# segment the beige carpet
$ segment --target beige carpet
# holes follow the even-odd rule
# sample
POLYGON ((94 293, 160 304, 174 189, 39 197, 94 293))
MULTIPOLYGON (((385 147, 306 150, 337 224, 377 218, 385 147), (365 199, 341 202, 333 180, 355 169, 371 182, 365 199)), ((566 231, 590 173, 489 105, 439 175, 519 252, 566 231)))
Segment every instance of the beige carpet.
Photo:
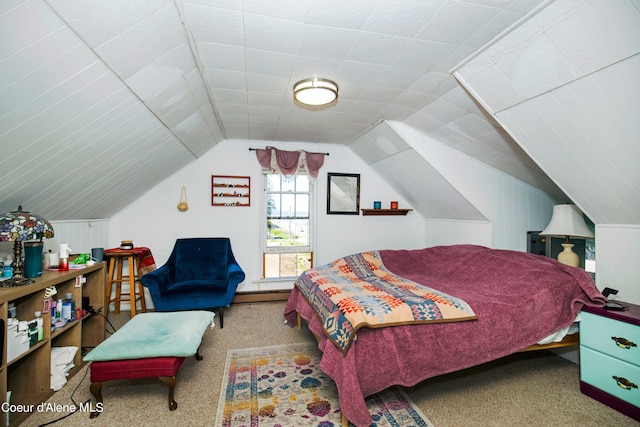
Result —
MULTIPOLYGON (((436 427, 485 426, 574 426, 589 427, 640 426, 637 422, 579 393, 579 366, 547 352, 519 354, 472 369, 428 380, 415 387, 404 390, 407 394, 436 427)), ((187 359, 180 371, 175 393, 178 409, 172 412, 167 407, 167 387, 158 380, 150 379, 107 383, 103 388, 104 412, 92 421, 88 413, 78 412, 54 425, 65 426, 210 426, 214 425, 227 353, 228 349, 266 346, 299 342, 310 342, 315 340, 306 329, 298 330, 283 323, 283 302, 236 305, 225 311, 225 329, 206 330, 201 349, 203 360, 187 359)), ((58 405, 72 405, 71 394, 78 385, 74 400, 79 403, 91 398, 88 375, 83 378, 85 369, 69 381, 62 390, 56 392, 48 402, 58 405)), ((63 412, 36 413, 25 421, 24 426, 37 426, 67 415, 63 412)), ((117 316, 110 314, 109 319, 117 326, 128 320, 128 312, 117 316)))

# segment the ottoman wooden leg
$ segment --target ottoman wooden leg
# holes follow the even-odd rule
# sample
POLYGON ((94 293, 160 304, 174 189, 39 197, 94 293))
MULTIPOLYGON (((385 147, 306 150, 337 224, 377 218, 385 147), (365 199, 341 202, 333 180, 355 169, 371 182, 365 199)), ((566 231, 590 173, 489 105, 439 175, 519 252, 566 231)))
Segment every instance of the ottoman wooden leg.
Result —
MULTIPOLYGON (((104 383, 105 382, 92 382, 90 385, 90 391, 95 398, 98 403, 102 403, 102 397, 101 390, 104 383)), ((96 418, 102 412, 98 411, 92 411, 90 415, 90 418, 96 418)), ((101 406, 103 405, 98 405, 101 406)))
POLYGON ((170 410, 173 411, 177 408, 177 404, 174 398, 174 392, 176 381, 176 377, 174 376, 172 377, 162 376, 158 378, 165 383, 168 387, 168 405, 170 410))

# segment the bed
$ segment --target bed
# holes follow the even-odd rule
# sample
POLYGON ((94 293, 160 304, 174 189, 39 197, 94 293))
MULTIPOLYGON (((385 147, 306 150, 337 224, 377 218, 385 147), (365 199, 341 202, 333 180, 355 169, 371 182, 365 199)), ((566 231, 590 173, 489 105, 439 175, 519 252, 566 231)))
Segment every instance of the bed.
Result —
MULTIPOLYGON (((355 254, 304 272, 297 280, 284 310, 284 316, 290 326, 295 326, 302 317, 317 338, 322 352, 321 369, 336 382, 342 415, 356 426, 370 426, 371 418, 365 404, 366 397, 394 385, 412 386, 426 379, 484 363, 529 348, 557 331, 571 326, 584 305, 603 306, 605 299, 584 270, 567 266, 547 257, 515 251, 493 249, 474 245, 454 245, 411 250, 382 250, 355 254), (356 296, 355 282, 361 282, 365 294, 376 294, 380 288, 391 289, 389 282, 400 283, 400 294, 406 294, 408 289, 426 287, 428 291, 420 293, 420 298, 434 300, 429 302, 430 317, 420 317, 414 322, 401 318, 392 318, 389 324, 370 322, 373 316, 357 317, 362 312, 375 312, 373 317, 379 317, 380 310, 360 307, 375 296, 356 296), (442 306, 456 306, 463 309, 449 318, 441 313, 435 301, 442 306), (348 316, 356 312, 355 320, 348 316)), ((381 298, 385 306, 396 305, 397 294, 381 298)), ((548 343, 537 348, 549 348, 569 342, 576 343, 575 337, 569 337, 559 344, 548 343)), ((425 312, 423 302, 418 311, 425 312)))

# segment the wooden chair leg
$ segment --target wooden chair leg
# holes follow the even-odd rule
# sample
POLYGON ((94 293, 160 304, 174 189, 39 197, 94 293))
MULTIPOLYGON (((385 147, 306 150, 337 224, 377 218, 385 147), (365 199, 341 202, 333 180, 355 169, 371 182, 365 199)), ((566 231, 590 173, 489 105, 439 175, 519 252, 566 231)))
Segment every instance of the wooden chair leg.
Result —
POLYGON ((135 266, 134 255, 129 255, 128 258, 128 268, 129 290, 129 298, 130 304, 131 318, 135 317, 136 313, 136 287, 135 266))
POLYGON ((219 309, 218 307, 218 315, 220 319, 220 327, 222 330, 223 326, 223 317, 224 307, 220 307, 219 309))
POLYGON ((111 296, 113 280, 113 276, 116 262, 114 257, 108 257, 109 263, 108 272, 108 276, 106 282, 105 299, 106 307, 106 311, 105 315, 109 316, 108 315, 110 307, 111 296))
MULTIPOLYGON (((140 304, 141 308, 139 312, 146 313, 146 303, 145 298, 144 287, 138 275, 139 267, 140 260, 136 257, 134 260, 135 270, 135 281, 137 284, 137 294, 140 299, 140 304)), ((137 297, 134 291, 134 295, 133 299, 137 301, 137 297)))
POLYGON ((347 427, 349 426, 349 422, 342 412, 341 413, 341 426, 343 427, 347 427))
MULTIPOLYGON (((97 405, 97 407, 102 407, 102 397, 101 390, 104 383, 105 382, 97 382, 93 383, 93 381, 90 385, 90 391, 100 405, 97 405)), ((89 414, 91 419, 96 418, 99 414, 100 416, 101 411, 95 410, 97 411, 93 411, 89 414)))
POLYGON ((177 407, 177 403, 174 399, 174 392, 176 381, 176 376, 170 377, 162 376, 158 378, 165 383, 168 387, 168 404, 170 411, 174 411, 177 407))
POLYGON ((120 307, 122 296, 122 289, 123 273, 124 259, 117 257, 116 260, 117 264, 116 269, 117 272, 116 291, 114 307, 114 314, 120 314, 120 307))

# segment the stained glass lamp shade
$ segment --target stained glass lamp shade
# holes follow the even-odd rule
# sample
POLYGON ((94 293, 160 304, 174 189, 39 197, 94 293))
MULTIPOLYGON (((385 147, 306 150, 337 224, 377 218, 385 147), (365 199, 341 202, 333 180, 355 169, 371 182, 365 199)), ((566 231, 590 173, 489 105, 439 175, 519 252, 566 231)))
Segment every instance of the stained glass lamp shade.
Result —
POLYGON ((50 238, 54 236, 54 232, 53 228, 49 222, 40 216, 22 210, 22 206, 18 206, 18 210, 10 212, 0 216, 0 241, 14 241, 14 259, 12 264, 14 279, 24 279, 23 272, 22 249, 22 242, 32 240, 41 239, 45 237, 50 238))

